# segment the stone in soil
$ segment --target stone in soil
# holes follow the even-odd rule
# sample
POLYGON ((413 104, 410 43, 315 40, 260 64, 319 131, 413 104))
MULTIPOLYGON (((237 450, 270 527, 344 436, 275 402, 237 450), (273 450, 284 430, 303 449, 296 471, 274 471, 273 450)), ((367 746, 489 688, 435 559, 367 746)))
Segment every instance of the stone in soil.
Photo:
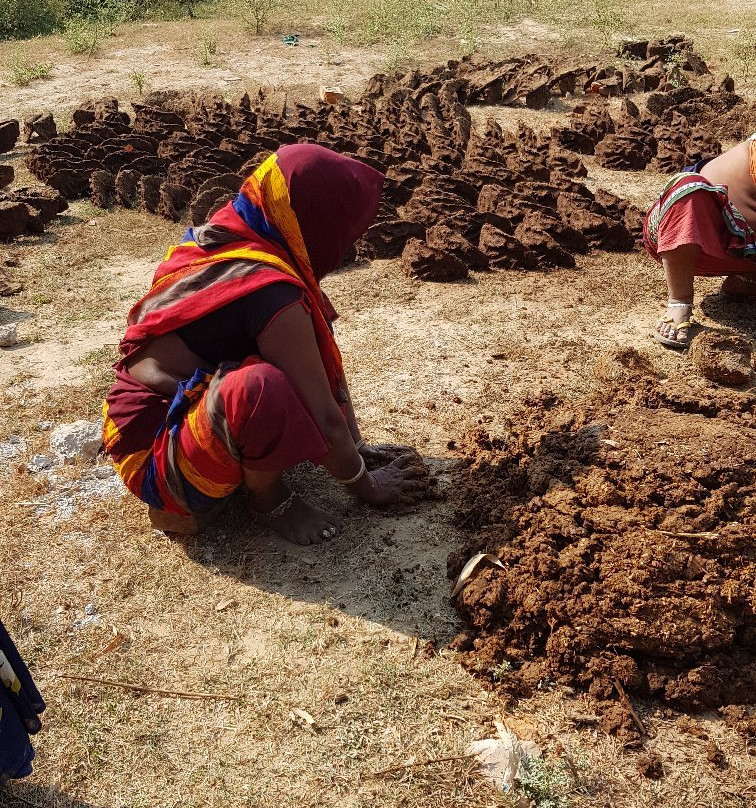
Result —
POLYGON ((103 423, 101 419, 94 422, 79 420, 72 423, 58 426, 50 435, 50 447, 60 460, 66 463, 71 463, 78 459, 89 461, 93 461, 101 448, 103 423))
POLYGON ((464 563, 478 551, 495 552, 505 567, 481 566, 456 598, 456 605, 467 626, 454 643, 466 668, 490 679, 492 670, 506 661, 513 669, 496 685, 515 695, 530 693, 543 679, 585 689, 598 712, 602 729, 636 742, 639 734, 622 694, 696 712, 722 706, 735 725, 747 732, 756 719, 739 705, 750 702, 756 689, 756 618, 751 597, 756 585, 756 552, 752 538, 756 529, 756 423, 753 415, 756 397, 749 393, 675 383, 661 385, 644 357, 629 349, 614 356, 620 378, 613 387, 581 400, 565 401, 548 392, 527 403, 500 435, 479 429, 468 436, 465 465, 450 492, 457 522, 468 531, 468 541, 448 558, 449 577, 455 581, 464 563))
POLYGON ((0 325, 0 347, 12 347, 18 343, 17 328, 17 323, 10 323, 8 324, 0 325))
POLYGON ((751 346, 747 339, 733 334, 722 334, 711 331, 704 331, 695 337, 691 342, 688 354, 695 367, 705 378, 723 385, 734 386, 743 385, 751 379, 753 362, 751 346))

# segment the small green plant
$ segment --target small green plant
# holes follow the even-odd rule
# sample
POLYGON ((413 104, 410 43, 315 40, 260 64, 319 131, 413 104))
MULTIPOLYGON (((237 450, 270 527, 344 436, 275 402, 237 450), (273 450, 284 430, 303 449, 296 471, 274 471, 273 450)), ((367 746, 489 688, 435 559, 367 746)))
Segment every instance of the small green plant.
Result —
POLYGON ((132 69, 130 73, 130 79, 135 88, 140 96, 142 96, 146 83, 146 73, 141 70, 132 69))
POLYGON ((481 17, 479 3, 475 0, 458 0, 455 4, 455 12, 460 45, 461 53, 464 56, 468 56, 474 53, 478 50, 478 28, 481 17))
POLYGON ((347 41, 349 33, 349 21, 344 12, 339 9, 327 22, 325 26, 327 31, 330 33, 333 39, 338 45, 343 46, 347 41))
POLYGON ((200 61, 201 66, 208 67, 213 66, 214 62, 212 57, 217 53, 217 41, 211 36, 206 36, 203 40, 200 61))
POLYGON ((248 32, 257 36, 261 35, 268 24, 272 15, 281 5, 281 0, 236 0, 233 4, 235 8, 237 15, 241 17, 248 32))
POLYGON ((393 73, 398 71, 402 68, 407 66, 411 60, 409 56, 409 46, 411 43, 406 39, 399 39, 394 42, 390 43, 387 49, 386 62, 386 72, 393 73))
POLYGON ((752 76, 756 76, 756 34, 750 31, 748 31, 739 35, 735 42, 733 49, 733 57, 738 66, 738 70, 743 82, 747 82, 752 76))
POLYGON ((615 9, 610 0, 594 0, 594 15, 590 20, 590 24, 597 30, 606 49, 611 49, 613 39, 616 35, 626 23, 626 19, 622 12, 615 9))
POLYGON ((548 762, 541 758, 533 757, 523 762, 520 769, 519 778, 519 787, 523 795, 537 808, 568 808, 569 804, 565 794, 570 785, 570 778, 567 772, 567 766, 564 761, 548 762))
POLYGON ((16 58, 10 64, 7 76, 9 81, 16 86, 26 86, 33 81, 41 79, 48 78, 54 66, 52 63, 31 63, 25 58, 16 58))
POLYGON ((685 59, 684 55, 678 52, 670 55, 666 60, 665 65, 666 63, 667 80, 670 85, 677 88, 689 85, 688 79, 683 70, 682 65, 685 59))
POLYGON ((66 47, 71 54, 87 54, 90 58, 100 45, 102 30, 98 24, 92 24, 80 18, 75 18, 67 21, 63 34, 66 47))
POLYGON ((506 675, 508 673, 512 671, 512 665, 509 661, 505 660, 496 666, 491 669, 491 674, 494 681, 501 681, 506 675))

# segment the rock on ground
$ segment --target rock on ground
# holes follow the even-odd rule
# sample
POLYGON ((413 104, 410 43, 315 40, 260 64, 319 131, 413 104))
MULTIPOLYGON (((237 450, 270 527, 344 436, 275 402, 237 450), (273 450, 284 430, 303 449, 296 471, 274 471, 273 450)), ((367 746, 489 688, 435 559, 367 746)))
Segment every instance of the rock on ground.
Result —
POLYGON ((94 460, 102 444, 102 435, 103 423, 101 419, 94 422, 79 420, 70 424, 61 425, 54 430, 50 437, 50 447, 63 462, 72 462, 78 459, 90 461, 94 460))

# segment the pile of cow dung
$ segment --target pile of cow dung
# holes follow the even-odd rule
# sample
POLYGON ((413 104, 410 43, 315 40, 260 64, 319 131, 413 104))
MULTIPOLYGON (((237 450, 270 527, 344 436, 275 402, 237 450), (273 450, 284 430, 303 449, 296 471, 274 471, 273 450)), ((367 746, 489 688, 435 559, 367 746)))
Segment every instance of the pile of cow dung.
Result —
POLYGON ((754 394, 711 388, 661 385, 642 356, 630 349, 615 356, 623 380, 610 390, 570 403, 548 393, 529 403, 500 437, 479 429, 468 437, 465 467, 452 491, 458 523, 470 531, 466 545, 449 557, 449 576, 454 581, 467 560, 477 552, 495 553, 504 568, 483 562, 456 598, 456 606, 468 626, 453 643, 467 667, 515 695, 525 695, 550 682, 586 690, 593 699, 602 728, 632 743, 645 729, 631 699, 651 699, 688 712, 720 707, 742 730, 756 735, 756 720, 742 705, 752 702, 756 688, 756 428, 754 394))
MULTIPOLYGON (((60 213, 68 208, 67 200, 58 192, 50 188, 17 188, 9 192, 1 190, 11 185, 15 178, 15 172, 12 166, 7 164, 0 164, 0 242, 12 240, 23 234, 38 234, 44 232, 46 225, 60 213)), ((0 153, 8 152, 14 147, 20 134, 20 128, 17 120, 0 121, 0 153)))
MULTIPOLYGON (((69 199, 90 195, 95 205, 140 207, 177 221, 186 218, 198 225, 229 199, 243 179, 272 151, 284 143, 317 142, 370 164, 387 174, 377 220, 349 258, 402 258, 403 269, 413 277, 448 281, 466 276, 469 269, 574 267, 576 255, 595 248, 619 251, 631 250, 641 231, 641 212, 607 191, 591 192, 580 180, 587 173, 579 154, 595 154, 606 166, 639 169, 655 157, 664 164, 717 153, 721 147, 700 128, 707 120, 738 104, 729 79, 717 86, 688 41, 679 38, 653 43, 633 43, 624 67, 594 64, 571 67, 532 56, 497 62, 469 59, 453 61, 430 71, 374 76, 355 105, 286 106, 285 98, 261 91, 253 102, 246 94, 235 106, 221 99, 193 102, 187 94, 156 92, 134 107, 134 121, 110 98, 75 110, 72 129, 39 145, 26 161, 33 174, 69 199), (493 120, 480 132, 473 130, 468 105, 505 104, 542 108, 555 99, 584 96, 566 127, 556 127, 545 137, 521 125, 516 132, 504 132, 493 120), (616 120, 609 112, 607 96, 654 90, 643 113, 628 98, 616 120), (674 70, 702 87, 675 89, 681 78, 670 75, 669 56, 676 55, 674 70)), ((42 137, 32 120, 26 128, 38 139, 42 137)))

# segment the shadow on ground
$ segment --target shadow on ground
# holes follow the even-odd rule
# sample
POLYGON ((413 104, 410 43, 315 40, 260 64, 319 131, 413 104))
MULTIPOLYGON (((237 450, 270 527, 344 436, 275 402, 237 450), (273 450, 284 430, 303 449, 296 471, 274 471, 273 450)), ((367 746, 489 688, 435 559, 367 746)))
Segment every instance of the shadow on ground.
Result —
POLYGON ((52 786, 46 787, 35 785, 21 781, 0 785, 0 808, 26 808, 31 805, 40 808, 100 808, 94 804, 74 799, 52 786))
POLYGON ((700 305, 702 313, 708 318, 726 330, 736 332, 751 340, 756 340, 756 301, 749 302, 745 301, 731 301, 722 299, 716 294, 711 294, 703 298, 700 305))
POLYGON ((458 550, 463 538, 451 524, 450 506, 443 500, 444 489, 449 485, 454 461, 425 458, 437 482, 435 498, 426 500, 409 512, 400 514, 369 508, 338 487, 324 470, 310 466, 299 467, 288 481, 296 491, 342 519, 342 533, 333 541, 320 545, 301 547, 283 541, 249 520, 243 495, 236 496, 214 526, 183 543, 189 556, 199 563, 212 566, 222 574, 231 576, 246 584, 300 601, 329 604, 350 614, 381 624, 400 632, 446 642, 455 635, 459 625, 450 603, 446 566, 448 553, 458 550))

